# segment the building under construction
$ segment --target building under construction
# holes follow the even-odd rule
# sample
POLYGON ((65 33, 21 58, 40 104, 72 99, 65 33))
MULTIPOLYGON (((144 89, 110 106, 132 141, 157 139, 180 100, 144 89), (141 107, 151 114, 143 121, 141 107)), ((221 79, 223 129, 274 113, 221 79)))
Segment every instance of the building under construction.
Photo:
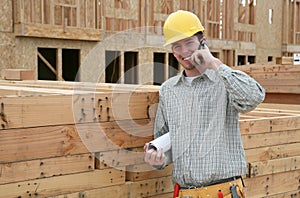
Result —
POLYGON ((34 71, 34 79, 49 80, 108 82, 115 82, 135 84, 159 84, 171 76, 175 75, 180 68, 168 49, 162 47, 163 42, 162 27, 167 16, 172 12, 179 9, 189 10, 198 15, 204 27, 209 46, 214 55, 230 66, 242 65, 275 61, 276 57, 291 56, 296 52, 300 52, 300 7, 299 0, 168 0, 41 0, 5 0, 1 3, 0 32, 1 52, 0 69, 28 69, 34 71))
POLYGON ((243 176, 246 186, 246 196, 252 198, 262 197, 275 198, 300 197, 300 66, 295 64, 293 55, 300 52, 300 0, 1 0, 0 5, 0 65, 2 79, 0 85, 0 198, 48 197, 55 198, 113 198, 120 197, 135 198, 139 197, 168 198, 173 196, 172 165, 159 172, 144 162, 143 145, 153 139, 153 124, 158 101, 159 85, 170 77, 176 75, 182 68, 173 56, 169 47, 163 47, 163 24, 169 14, 180 9, 194 12, 201 19, 210 50, 214 55, 228 65, 245 72, 257 80, 267 90, 265 102, 249 113, 242 114, 239 121, 241 134, 245 150, 248 168, 247 174, 243 176))

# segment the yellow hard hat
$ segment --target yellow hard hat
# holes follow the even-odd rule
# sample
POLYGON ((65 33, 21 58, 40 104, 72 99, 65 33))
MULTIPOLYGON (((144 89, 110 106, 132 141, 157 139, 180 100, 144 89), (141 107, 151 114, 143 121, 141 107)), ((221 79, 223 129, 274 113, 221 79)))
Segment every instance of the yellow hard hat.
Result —
POLYGON ((178 11, 171 13, 166 20, 163 27, 165 42, 164 46, 173 43, 182 39, 187 38, 192 36, 196 33, 200 31, 204 32, 204 28, 201 23, 199 19, 194 13, 187 11, 182 10, 178 10, 178 11))

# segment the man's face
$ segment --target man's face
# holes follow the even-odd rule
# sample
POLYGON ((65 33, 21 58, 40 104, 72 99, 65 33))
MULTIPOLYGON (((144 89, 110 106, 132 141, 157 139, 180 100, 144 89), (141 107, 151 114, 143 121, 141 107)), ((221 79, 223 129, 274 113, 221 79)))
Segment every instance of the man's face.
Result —
POLYGON ((197 36, 192 36, 178 41, 173 43, 172 46, 172 51, 174 55, 180 64, 182 64, 185 69, 188 70, 194 69, 196 67, 192 64, 192 60, 190 59, 188 59, 194 52, 195 51, 199 49, 200 43, 197 36))

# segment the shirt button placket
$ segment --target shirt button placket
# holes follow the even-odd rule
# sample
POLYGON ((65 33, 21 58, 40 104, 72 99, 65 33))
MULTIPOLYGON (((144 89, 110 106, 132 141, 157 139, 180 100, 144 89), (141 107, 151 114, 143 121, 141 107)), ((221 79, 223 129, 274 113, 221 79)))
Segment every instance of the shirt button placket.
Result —
POLYGON ((193 107, 194 89, 194 85, 193 87, 194 82, 193 81, 191 86, 189 86, 189 92, 187 95, 186 115, 188 116, 188 121, 187 125, 188 135, 185 136, 186 150, 185 154, 184 155, 185 159, 184 170, 184 174, 186 175, 186 179, 189 183, 191 178, 190 173, 190 161, 191 163, 190 156, 191 156, 190 153, 191 133, 190 135, 191 129, 193 116, 193 107))

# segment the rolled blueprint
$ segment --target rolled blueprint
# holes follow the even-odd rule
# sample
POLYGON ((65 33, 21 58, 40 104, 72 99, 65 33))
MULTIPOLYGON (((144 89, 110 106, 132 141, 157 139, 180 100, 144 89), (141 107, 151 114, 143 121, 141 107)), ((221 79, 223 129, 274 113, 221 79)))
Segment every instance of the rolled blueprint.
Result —
POLYGON ((161 148, 163 149, 163 152, 165 152, 169 150, 170 150, 171 146, 171 142, 170 138, 169 133, 167 133, 157 138, 150 142, 149 141, 149 145, 147 149, 148 150, 149 150, 154 147, 157 150, 161 148))

